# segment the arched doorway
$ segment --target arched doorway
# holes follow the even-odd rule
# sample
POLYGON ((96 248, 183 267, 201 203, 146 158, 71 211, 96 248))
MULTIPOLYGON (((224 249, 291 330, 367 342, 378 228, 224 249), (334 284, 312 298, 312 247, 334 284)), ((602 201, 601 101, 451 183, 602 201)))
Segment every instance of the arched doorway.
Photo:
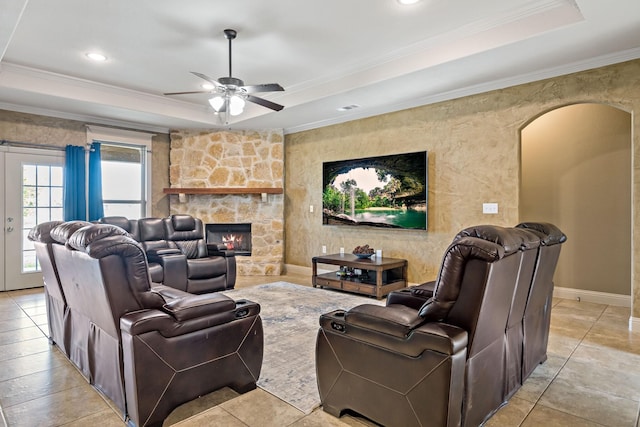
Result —
POLYGON ((611 106, 600 104, 587 103, 565 106, 548 112, 531 121, 521 132, 521 170, 520 221, 548 221, 556 224, 567 234, 568 239, 563 248, 554 280, 557 287, 588 291, 619 295, 622 300, 631 293, 631 114, 611 106))

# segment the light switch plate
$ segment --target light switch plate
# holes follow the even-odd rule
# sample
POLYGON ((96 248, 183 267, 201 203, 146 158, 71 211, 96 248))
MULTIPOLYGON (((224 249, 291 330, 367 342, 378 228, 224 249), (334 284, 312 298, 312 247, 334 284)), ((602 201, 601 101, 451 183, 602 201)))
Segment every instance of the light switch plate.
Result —
POLYGON ((497 214, 498 212, 498 203, 483 203, 483 214, 497 214))

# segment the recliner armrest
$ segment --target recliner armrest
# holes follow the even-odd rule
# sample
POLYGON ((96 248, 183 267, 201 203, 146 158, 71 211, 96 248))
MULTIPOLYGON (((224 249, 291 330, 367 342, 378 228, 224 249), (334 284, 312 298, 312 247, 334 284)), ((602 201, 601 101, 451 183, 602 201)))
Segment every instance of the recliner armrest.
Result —
POLYGON ((183 253, 179 249, 175 248, 161 248, 157 249, 149 249, 146 251, 147 259, 150 261, 154 261, 163 256, 170 255, 180 255, 183 253))
MULTIPOLYGON (((120 318, 121 331, 132 336, 146 333, 155 330, 165 337, 173 337, 178 336, 247 318, 258 317, 260 312, 260 305, 254 302, 246 300, 240 300, 234 301, 230 299, 231 303, 226 308, 215 304, 211 307, 193 307, 193 311, 181 313, 187 318, 196 311, 200 311, 199 316, 193 317, 180 321, 172 314, 166 311, 158 309, 145 309, 128 313, 120 318)), ((203 294, 201 295, 192 295, 192 297, 206 297, 212 294, 203 294)), ((197 303, 206 305, 204 300, 197 303)), ((226 297, 222 294, 213 294, 219 296, 226 297)), ((188 301, 181 303, 187 306, 188 301)))
POLYGON ((432 298, 434 293, 436 281, 429 281, 431 282, 426 282, 420 285, 410 287, 409 289, 413 295, 420 296, 427 298, 432 298))
POLYGON ((338 310, 321 315, 320 320, 321 329, 326 333, 344 334, 346 337, 411 357, 417 357, 426 351, 433 351, 450 355, 465 351, 468 343, 468 332, 459 327, 441 322, 431 322, 425 323, 411 330, 408 335, 404 336, 393 335, 375 328, 386 323, 386 328, 397 333, 404 328, 401 323, 406 322, 406 314, 401 311, 412 309, 401 306, 383 307, 371 305, 384 310, 399 311, 399 313, 386 313, 383 318, 374 320, 370 317, 379 310, 366 308, 361 310, 368 313, 359 313, 347 320, 348 313, 342 310, 338 310))
POLYGON ((419 316, 417 311, 402 305, 396 305, 388 307, 370 304, 365 304, 354 307, 345 313, 345 320, 347 324, 360 326, 371 329, 394 336, 404 338, 414 329, 425 321, 419 316))
POLYGON ((179 249, 167 248, 160 249, 154 249, 147 251, 147 259, 149 263, 157 263, 163 268, 163 284, 181 290, 186 291, 187 287, 187 280, 188 276, 187 269, 187 257, 179 249))
POLYGON ((162 309, 173 316, 177 321, 184 321, 211 314, 215 314, 226 311, 234 310, 236 306, 235 301, 228 297, 222 294, 202 294, 200 295, 194 295, 187 297, 176 299, 165 304, 162 309))
POLYGON ((225 244, 219 243, 213 244, 209 243, 207 246, 207 251, 209 256, 214 256, 235 257, 235 251, 227 248, 225 244))

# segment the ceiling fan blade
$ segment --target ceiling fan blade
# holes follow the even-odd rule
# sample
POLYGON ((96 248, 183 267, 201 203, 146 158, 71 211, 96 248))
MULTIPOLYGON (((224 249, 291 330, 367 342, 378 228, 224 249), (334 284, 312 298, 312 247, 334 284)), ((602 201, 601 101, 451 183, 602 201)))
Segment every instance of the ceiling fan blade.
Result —
POLYGON ((211 93, 211 91, 210 91, 204 90, 206 91, 193 91, 179 92, 165 93, 162 95, 179 95, 192 94, 211 93))
POLYGON ((217 87, 222 85, 216 80, 212 78, 201 73, 191 71, 192 74, 212 84, 217 87))
POLYGON ((248 101, 252 102, 271 109, 276 111, 280 111, 285 107, 281 105, 267 100, 262 98, 251 95, 248 95, 247 98, 248 101))
POLYGON ((280 85, 276 83, 268 83, 270 84, 248 85, 243 86, 240 88, 244 90, 248 93, 265 92, 280 91, 284 91, 284 88, 280 85))

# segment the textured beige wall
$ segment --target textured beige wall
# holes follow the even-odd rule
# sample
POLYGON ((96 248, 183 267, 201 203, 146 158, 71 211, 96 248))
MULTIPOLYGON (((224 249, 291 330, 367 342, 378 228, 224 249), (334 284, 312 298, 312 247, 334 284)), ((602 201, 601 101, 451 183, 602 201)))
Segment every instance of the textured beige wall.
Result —
POLYGON ((163 189, 170 186, 169 175, 170 138, 168 134, 159 133, 153 136, 152 141, 152 190, 151 199, 152 217, 165 217, 169 215, 170 205, 169 196, 163 193, 163 189))
POLYGON ((589 103, 568 106, 552 111, 538 118, 522 130, 522 176, 520 217, 524 222, 541 218, 561 226, 563 231, 570 237, 564 245, 554 279, 556 286, 627 295, 631 293, 631 257, 629 251, 631 244, 631 114, 607 105, 589 103))
MULTIPOLYGON (((437 273, 443 252, 455 233, 465 226, 486 223, 513 225, 519 221, 520 131, 527 123, 543 113, 564 105, 585 102, 607 103, 629 112, 640 111, 640 59, 611 66, 380 116, 288 135, 285 141, 285 231, 286 243, 285 263, 310 267, 312 256, 320 254, 321 245, 327 245, 330 252, 337 252, 341 246, 348 250, 363 243, 383 249, 385 255, 406 258, 409 262, 409 281, 415 283, 433 279, 437 273), (309 213, 309 205, 321 206, 321 184, 322 162, 355 157, 413 151, 427 150, 429 154, 429 191, 428 232, 424 233, 391 230, 369 231, 323 226, 320 208, 309 213), (482 215, 482 202, 499 202, 499 215, 482 215)), ((640 121, 633 117, 633 144, 634 170, 633 205, 637 207, 640 200, 640 121)), ((633 315, 640 318, 640 262, 633 263, 633 315)), ((640 212, 636 208, 633 219, 634 228, 633 251, 635 259, 640 259, 640 212)))
MULTIPOLYGON (((86 128, 84 122, 15 112, 0 109, 0 140, 16 141, 36 144, 53 145, 63 147, 70 144, 82 146, 86 145, 86 128)), ((167 216, 169 212, 169 204, 168 197, 162 193, 164 188, 169 186, 169 134, 157 134, 152 139, 152 195, 151 199, 152 216, 167 216)))
POLYGON ((38 144, 53 145, 63 147, 67 145, 75 145, 84 146, 86 143, 86 132, 85 123, 76 121, 21 113, 4 110, 0 110, 0 139, 38 144))

